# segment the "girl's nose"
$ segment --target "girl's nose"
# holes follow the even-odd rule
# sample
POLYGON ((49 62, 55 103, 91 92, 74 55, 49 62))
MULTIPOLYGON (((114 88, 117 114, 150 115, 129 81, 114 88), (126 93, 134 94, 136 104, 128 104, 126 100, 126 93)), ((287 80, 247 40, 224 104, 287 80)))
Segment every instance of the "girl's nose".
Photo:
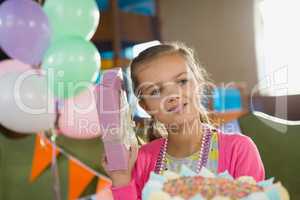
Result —
POLYGON ((176 84, 172 82, 170 83, 165 84, 164 88, 165 87, 163 94, 164 93, 165 93, 164 96, 169 97, 171 97, 180 96, 180 95, 182 91, 180 91, 181 88, 176 85, 176 84))
POLYGON ((166 85, 164 90, 163 92, 164 94, 162 95, 166 98, 166 102, 170 103, 171 101, 171 103, 177 100, 179 100, 182 90, 181 92, 180 89, 176 84, 172 83, 171 83, 167 85, 166 85))

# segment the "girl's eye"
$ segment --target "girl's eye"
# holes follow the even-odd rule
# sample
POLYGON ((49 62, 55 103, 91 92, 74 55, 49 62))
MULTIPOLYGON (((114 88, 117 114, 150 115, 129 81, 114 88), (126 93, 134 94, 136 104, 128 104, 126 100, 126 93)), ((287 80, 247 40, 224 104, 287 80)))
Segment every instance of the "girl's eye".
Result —
POLYGON ((159 89, 154 89, 154 90, 150 92, 150 96, 155 96, 159 95, 160 92, 159 89))
POLYGON ((185 85, 188 81, 188 79, 181 79, 183 80, 179 80, 179 84, 181 85, 185 85))

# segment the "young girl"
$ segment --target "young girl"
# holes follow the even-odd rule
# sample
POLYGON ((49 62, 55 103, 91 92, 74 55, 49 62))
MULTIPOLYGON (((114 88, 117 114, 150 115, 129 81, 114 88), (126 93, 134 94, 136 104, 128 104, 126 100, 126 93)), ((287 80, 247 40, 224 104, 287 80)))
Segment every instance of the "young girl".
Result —
MULTIPOLYGON (((204 87, 206 83, 205 76, 205 70, 198 65, 194 58, 192 51, 182 44, 163 44, 149 48, 143 52, 131 62, 131 77, 135 93, 139 99, 139 103, 151 116, 156 123, 154 124, 163 124, 168 133, 166 138, 157 139, 143 146, 138 151, 137 147, 131 147, 129 162, 129 169, 122 171, 112 171, 108 173, 112 180, 112 189, 114 200, 140 200, 142 190, 149 177, 151 170, 161 175, 166 170, 179 171, 182 164, 186 165, 198 173, 203 166, 215 173, 219 173, 227 170, 232 176, 236 178, 240 176, 251 176, 257 181, 263 180, 265 175, 263 165, 258 151, 255 145, 249 137, 240 134, 228 135, 222 133, 210 127, 206 111, 200 102, 203 95, 204 87)), ((107 162, 103 161, 104 169, 107 162)))

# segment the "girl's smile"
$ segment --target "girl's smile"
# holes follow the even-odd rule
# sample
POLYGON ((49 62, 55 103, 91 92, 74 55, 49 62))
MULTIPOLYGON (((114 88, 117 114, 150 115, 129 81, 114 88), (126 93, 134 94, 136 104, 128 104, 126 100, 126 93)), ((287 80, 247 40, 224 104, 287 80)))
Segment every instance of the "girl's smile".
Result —
POLYGON ((174 113, 182 113, 185 109, 187 105, 187 103, 182 103, 184 104, 180 104, 172 107, 166 110, 169 112, 174 113))

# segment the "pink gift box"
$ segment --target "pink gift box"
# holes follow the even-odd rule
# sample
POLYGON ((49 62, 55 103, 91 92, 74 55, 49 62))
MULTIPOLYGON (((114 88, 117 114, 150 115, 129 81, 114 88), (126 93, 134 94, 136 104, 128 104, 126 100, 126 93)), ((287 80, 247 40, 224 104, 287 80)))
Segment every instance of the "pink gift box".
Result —
POLYGON ((119 170, 123 170, 128 168, 128 151, 122 141, 122 130, 120 129, 121 125, 120 113, 121 101, 122 82, 123 82, 121 69, 115 69, 106 71, 103 76, 102 83, 96 87, 96 97, 98 116, 99 116, 100 128, 102 134, 102 138, 104 145, 105 152, 108 164, 108 171, 119 170))

